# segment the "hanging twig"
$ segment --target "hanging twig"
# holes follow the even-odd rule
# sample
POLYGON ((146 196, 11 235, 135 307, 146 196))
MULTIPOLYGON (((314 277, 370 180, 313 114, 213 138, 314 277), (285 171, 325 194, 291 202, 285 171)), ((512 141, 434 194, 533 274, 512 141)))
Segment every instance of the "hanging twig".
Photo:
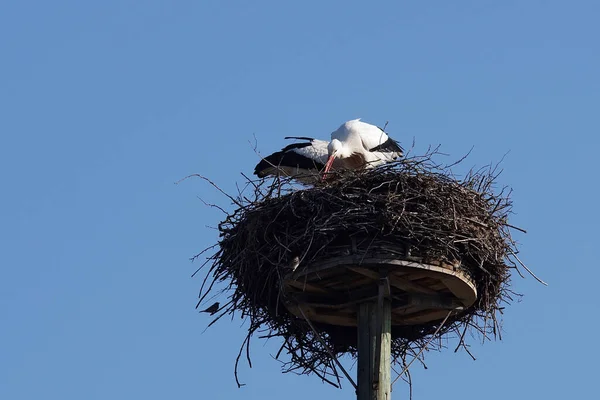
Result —
POLYGON ((302 307, 298 307, 299 310, 303 317, 306 321, 312 330, 316 337, 321 343, 338 366, 342 371, 346 377, 356 390, 359 390, 357 385, 339 361, 331 351, 327 345, 323 340, 318 332, 314 327, 310 320, 307 318, 302 309, 302 307))
POLYGON ((548 286, 548 284, 539 278, 526 266, 512 250, 510 250, 511 255, 515 258, 522 267, 533 277, 539 282, 546 286, 548 286))
POLYGON ((447 315, 436 330, 431 336, 430 338, 424 346, 422 346, 420 350, 410 363, 409 362, 402 371, 391 384, 391 386, 408 370, 410 366, 420 355, 427 347, 429 344, 436 336, 442 328, 447 320, 453 312, 457 311, 455 310, 450 310, 447 315))

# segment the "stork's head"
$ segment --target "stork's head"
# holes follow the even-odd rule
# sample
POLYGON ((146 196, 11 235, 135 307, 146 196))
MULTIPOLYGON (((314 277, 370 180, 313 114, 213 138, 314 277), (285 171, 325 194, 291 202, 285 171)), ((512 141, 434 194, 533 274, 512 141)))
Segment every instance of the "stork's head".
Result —
POLYGON ((331 170, 334 160, 339 157, 343 155, 344 146, 342 142, 337 139, 333 139, 328 146, 328 153, 329 157, 327 162, 325 166, 323 179, 325 179, 325 175, 331 170))

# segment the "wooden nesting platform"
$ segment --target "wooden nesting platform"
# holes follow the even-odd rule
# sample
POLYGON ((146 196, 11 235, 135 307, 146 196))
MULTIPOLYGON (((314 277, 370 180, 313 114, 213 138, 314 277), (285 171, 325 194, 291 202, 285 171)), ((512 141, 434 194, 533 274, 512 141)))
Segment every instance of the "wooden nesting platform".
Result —
POLYGON ((367 302, 377 302, 381 285, 392 304, 391 317, 392 325, 417 325, 443 319, 451 309, 466 308, 472 305, 477 299, 476 285, 455 265, 444 263, 434 263, 428 264, 402 259, 391 258, 388 254, 363 257, 353 255, 338 257, 300 268, 285 277, 282 288, 286 299, 286 306, 290 312, 301 318, 305 315, 310 321, 342 326, 357 326, 357 313, 359 304, 367 302))

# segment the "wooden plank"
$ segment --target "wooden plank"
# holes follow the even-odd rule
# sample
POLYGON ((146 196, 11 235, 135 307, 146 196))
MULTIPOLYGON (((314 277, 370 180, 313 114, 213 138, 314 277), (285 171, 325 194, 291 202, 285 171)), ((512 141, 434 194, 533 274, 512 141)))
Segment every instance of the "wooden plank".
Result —
POLYGON ((467 287, 460 281, 453 277, 449 277, 441 280, 449 290, 462 302, 464 307, 469 307, 474 304, 477 299, 477 293, 476 288, 467 287))
POLYGON ((389 278, 391 285, 402 290, 409 292, 418 292, 422 293, 435 294, 436 291, 425 286, 411 281, 410 280, 393 275, 390 275, 389 278))
MULTIPOLYGON (((398 289, 409 292, 414 291, 423 293, 434 294, 437 292, 421 285, 412 282, 407 279, 402 278, 392 274, 389 275, 390 285, 398 289)), ((373 279, 379 279, 379 274, 375 271, 364 268, 353 267, 349 267, 348 269, 373 279)))
POLYGON ((310 271, 310 273, 304 275, 302 278, 311 281, 335 280, 344 274, 345 268, 341 266, 338 266, 327 269, 323 269, 316 271, 310 271))
POLYGON ((379 329, 377 325, 377 303, 373 302, 360 304, 358 312, 358 366, 357 370, 358 382, 357 400, 389 400, 391 392, 391 308, 389 300, 384 300, 379 329), (375 354, 376 347, 380 349, 378 357, 375 354), (378 358, 379 364, 375 364, 378 358))
POLYGON ((399 317, 399 325, 408 325, 419 324, 443 319, 448 313, 448 310, 431 309, 427 309, 410 314, 399 317))
POLYGON ((330 292, 325 294, 321 293, 311 293, 307 292, 293 293, 289 293, 293 303, 298 304, 304 304, 316 307, 329 308, 335 309, 342 308, 357 304, 365 301, 369 301, 377 297, 377 292, 375 288, 368 287, 348 292, 330 292))
POLYGON ((456 299, 447 296, 441 295, 431 295, 411 294, 409 297, 409 303, 410 305, 426 309, 433 309, 450 310, 462 306, 462 303, 456 299))
POLYGON ((330 293, 327 290, 315 284, 311 284, 311 283, 293 280, 289 280, 285 281, 286 286, 287 285, 293 287, 302 291, 305 291, 317 293, 330 293))
POLYGON ((300 308, 301 307, 304 314, 310 321, 323 323, 340 326, 357 327, 357 321, 355 316, 339 313, 329 313, 318 310, 316 308, 304 305, 291 304, 287 304, 286 307, 292 314, 300 318, 303 318, 300 308))
POLYGON ((392 313, 401 316, 407 315, 422 310, 420 307, 410 304, 408 305, 404 305, 397 307, 392 308, 392 313))
POLYGON ((444 292, 448 292, 450 293, 445 283, 441 281, 437 281, 437 282, 427 285, 429 288, 435 291, 436 291, 436 293, 444 292))
POLYGON ((364 287, 371 282, 371 279, 367 277, 359 277, 359 279, 353 278, 355 279, 348 279, 340 281, 335 284, 331 284, 329 287, 337 291, 354 291, 358 288, 364 287))
POLYGON ((332 325, 340 326, 344 326, 357 327, 357 320, 355 315, 345 315, 338 313, 335 314, 322 312, 317 312, 314 316, 314 320, 320 322, 332 325))
POLYGON ((355 272, 361 275, 363 275, 369 278, 373 281, 378 281, 380 277, 379 278, 379 273, 365 268, 357 267, 347 267, 348 270, 355 272))
POLYGON ((417 280, 425 278, 430 278, 433 276, 437 277, 439 273, 426 270, 412 270, 403 268, 399 269, 394 268, 393 273, 396 275, 402 275, 406 279, 413 281, 413 280, 417 280))
POLYGON ((373 400, 372 393, 372 384, 374 351, 375 341, 373 329, 371 329, 371 322, 375 320, 375 308, 372 303, 364 303, 359 306, 358 313, 358 351, 357 374, 357 383, 358 387, 357 394, 357 400, 373 400))
POLYGON ((418 268, 407 266, 396 266, 391 269, 395 275, 402 272, 402 276, 407 279, 412 280, 418 280, 428 278, 438 280, 442 277, 450 275, 455 275, 455 271, 450 270, 435 266, 427 265, 428 268, 418 268), (436 268, 431 270, 430 267, 436 268))
POLYGON ((391 303, 389 299, 385 299, 383 305, 382 314, 383 318, 381 324, 380 336, 378 339, 380 342, 379 365, 374 367, 379 369, 378 374, 379 381, 377 387, 377 394, 376 398, 379 400, 390 400, 391 396, 391 303))
POLYGON ((423 311, 417 307, 411 306, 412 307, 404 308, 396 308, 392 310, 392 314, 391 318, 392 320, 392 324, 395 326, 406 325, 404 322, 404 316, 407 315, 412 314, 419 311, 423 311))
POLYGON ((408 269, 413 271, 418 270, 433 272, 437 272, 458 277, 471 283, 469 278, 462 272, 457 270, 460 264, 441 263, 443 266, 433 265, 416 261, 412 261, 400 258, 393 258, 386 254, 373 254, 368 256, 352 255, 332 258, 316 262, 307 267, 296 271, 286 277, 297 279, 302 276, 340 266, 351 266, 353 267, 371 265, 379 265, 384 264, 395 267, 404 271, 408 269))

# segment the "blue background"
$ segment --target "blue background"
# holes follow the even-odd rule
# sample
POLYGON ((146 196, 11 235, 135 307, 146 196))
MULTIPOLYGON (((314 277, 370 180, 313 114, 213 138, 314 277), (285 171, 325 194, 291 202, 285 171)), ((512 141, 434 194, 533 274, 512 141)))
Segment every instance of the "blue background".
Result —
MULTIPOLYGON (((343 121, 360 117, 386 129, 407 148, 415 137, 418 150, 438 144, 455 159, 475 147, 465 166, 497 162, 507 153, 499 182, 514 188, 515 214, 511 222, 529 231, 518 235, 524 261, 551 286, 544 287, 531 278, 514 277, 514 289, 526 296, 505 310, 503 341, 470 347, 478 361, 472 361, 464 351, 427 354, 427 371, 415 362, 412 368, 415 400, 447 396, 468 399, 593 398, 599 353, 594 336, 598 328, 598 168, 597 158, 600 93, 599 3, 594 1, 350 1, 112 1, 3 1, 0 10, 0 399, 210 399, 259 399, 354 398, 349 384, 339 391, 310 376, 281 375, 279 363, 271 358, 280 343, 253 341, 253 368, 241 367, 242 390, 235 386, 232 366, 245 333, 241 320, 225 320, 201 334, 211 318, 194 310, 200 280, 189 278, 197 266, 187 259, 218 239, 214 228, 222 216, 202 204, 196 196, 228 207, 227 199, 199 180, 173 183, 192 172, 206 175, 231 192, 259 159, 252 148, 255 134, 260 152, 267 154, 284 146, 284 135, 328 136, 343 121)), ((397 382, 393 398, 408 398, 408 386, 397 382)))

